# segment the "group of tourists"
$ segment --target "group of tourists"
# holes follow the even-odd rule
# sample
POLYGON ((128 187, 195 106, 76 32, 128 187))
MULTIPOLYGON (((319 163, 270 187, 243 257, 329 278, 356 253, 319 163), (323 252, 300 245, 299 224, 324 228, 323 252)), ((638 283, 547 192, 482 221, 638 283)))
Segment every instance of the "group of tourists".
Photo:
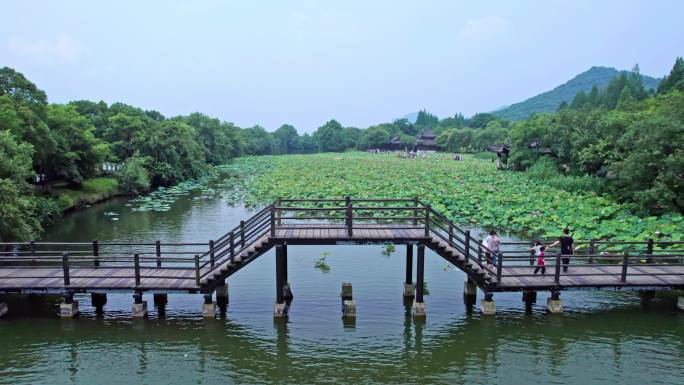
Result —
MULTIPOLYGON (((560 244, 563 271, 567 273, 570 257, 574 252, 573 238, 569 234, 570 230, 565 228, 562 235, 554 242, 546 246, 539 240, 535 241, 535 245, 527 250, 533 252, 536 259, 536 266, 534 272, 535 276, 540 271, 543 276, 546 271, 545 253, 547 249, 552 248, 560 244)), ((486 249, 485 255, 487 263, 487 267, 491 269, 495 265, 497 265, 497 260, 500 256, 501 239, 495 231, 491 230, 483 243, 486 249)))

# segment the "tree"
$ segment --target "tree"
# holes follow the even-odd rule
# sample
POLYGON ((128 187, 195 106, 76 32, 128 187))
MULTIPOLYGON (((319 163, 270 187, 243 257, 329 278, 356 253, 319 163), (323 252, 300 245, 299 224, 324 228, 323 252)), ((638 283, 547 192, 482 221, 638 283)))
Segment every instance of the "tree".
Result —
POLYGON ((418 133, 417 132, 415 125, 410 122, 409 120, 404 118, 405 119, 398 119, 393 122, 393 124, 399 132, 403 133, 402 134, 414 136, 418 133))
POLYGON ((6 130, 1 130, 0 135, 0 241, 13 241, 34 238, 40 229, 40 224, 36 215, 36 207, 32 195, 32 190, 27 181, 33 174, 31 157, 33 149, 31 145, 26 143, 18 143, 12 134, 6 130))
POLYGON ((347 147, 347 139, 346 141, 344 130, 340 123, 333 119, 327 122, 316 130, 313 136, 317 140, 320 152, 339 152, 344 151, 347 147))
POLYGON ((439 119, 437 116, 430 113, 425 110, 420 110, 417 116, 416 121, 414 124, 416 132, 420 132, 425 130, 429 130, 435 128, 439 123, 439 119))
POLYGON ((198 177, 205 168, 204 152, 197 140, 195 128, 178 119, 152 124, 143 131, 136 134, 132 142, 138 156, 150 158, 145 164, 149 173, 152 187, 172 185, 181 181, 198 177))
POLYGON ((130 194, 140 194, 146 192, 150 189, 150 177, 147 170, 149 159, 137 156, 133 156, 127 160, 123 168, 117 176, 119 183, 119 188, 122 192, 130 194))
POLYGON ((299 136, 296 130, 292 125, 284 124, 279 127, 273 134, 275 142, 276 154, 289 154, 296 153, 300 151, 299 146, 299 136))
POLYGON ((107 157, 109 153, 109 146, 93 136, 95 129, 88 119, 78 114, 73 106, 52 104, 47 107, 47 123, 57 144, 54 153, 49 156, 50 162, 46 167, 46 174, 49 180, 62 179, 73 184, 79 184, 86 178, 94 176, 102 163, 107 157))
POLYGON ((662 94, 667 93, 674 90, 684 91, 684 59, 681 57, 677 57, 669 75, 664 78, 658 86, 657 94, 662 94))
POLYGON ((579 91, 575 96, 571 104, 571 108, 576 109, 583 108, 586 104, 587 106, 588 99, 587 94, 583 91, 579 91))
POLYGON ((205 159, 208 163, 215 165, 221 164, 226 162, 230 159, 239 155, 239 146, 237 143, 237 136, 235 127, 228 123, 223 123, 218 119, 209 117, 203 114, 197 112, 181 119, 186 123, 195 128, 197 136, 197 140, 204 151, 205 159))
POLYGON ((478 113, 473 116, 469 119, 468 126, 474 128, 482 128, 486 126, 492 121, 497 120, 496 116, 490 113, 478 113))
POLYGON ((13 99, 19 104, 27 105, 42 118, 44 117, 45 107, 47 104, 47 97, 44 91, 38 89, 36 85, 24 77, 24 75, 7 66, 0 68, 0 96, 7 95, 13 99))
POLYGON ((240 136, 243 147, 243 150, 246 155, 264 155, 273 154, 275 150, 275 142, 272 135, 265 131, 263 127, 257 125, 253 127, 244 129, 240 131, 240 136))
POLYGON ((362 149, 374 148, 378 148, 385 145, 389 142, 390 138, 389 134, 386 129, 380 126, 375 126, 367 129, 364 134, 360 142, 359 147, 362 149))

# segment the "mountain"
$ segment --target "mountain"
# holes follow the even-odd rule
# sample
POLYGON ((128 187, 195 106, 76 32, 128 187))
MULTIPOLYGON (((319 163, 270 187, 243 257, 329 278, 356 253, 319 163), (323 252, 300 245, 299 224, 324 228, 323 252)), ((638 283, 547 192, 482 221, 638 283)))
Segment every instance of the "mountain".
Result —
MULTIPOLYGON (((495 116, 506 119, 513 120, 519 120, 524 119, 538 112, 555 112, 562 101, 570 103, 576 94, 580 91, 589 92, 594 85, 600 87, 606 87, 611 80, 622 72, 629 72, 627 71, 619 71, 615 68, 594 66, 588 70, 576 76, 567 82, 551 90, 532 97, 521 102, 513 104, 505 108, 496 110, 492 112, 495 116)), ((661 79, 654 78, 642 74, 644 85, 647 89, 656 89, 661 79)))
POLYGON ((406 119, 413 124, 416 122, 418 114, 418 112, 414 112, 406 115, 399 119, 406 119))

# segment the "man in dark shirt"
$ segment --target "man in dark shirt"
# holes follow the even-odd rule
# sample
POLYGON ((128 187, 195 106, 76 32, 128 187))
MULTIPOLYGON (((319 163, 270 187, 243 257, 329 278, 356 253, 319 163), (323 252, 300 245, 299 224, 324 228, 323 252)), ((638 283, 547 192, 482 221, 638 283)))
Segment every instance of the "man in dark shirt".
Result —
POLYGON ((573 254, 574 250, 573 243, 573 238, 569 234, 569 229, 566 227, 563 231, 563 235, 555 242, 548 247, 554 247, 560 243, 561 247, 562 262, 563 266, 563 271, 566 272, 568 271, 569 260, 570 260, 569 256, 573 254))

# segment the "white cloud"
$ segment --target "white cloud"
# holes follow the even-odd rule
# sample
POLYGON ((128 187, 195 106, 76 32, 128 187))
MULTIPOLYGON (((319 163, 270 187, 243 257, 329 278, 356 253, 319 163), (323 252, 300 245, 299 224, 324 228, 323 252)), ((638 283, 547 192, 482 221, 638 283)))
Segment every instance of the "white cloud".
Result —
POLYGON ((500 37, 509 30, 511 23, 509 20, 498 16, 487 16, 480 18, 467 21, 463 28, 460 29, 457 35, 458 41, 465 43, 481 43, 493 40, 500 37))
POLYGON ((65 62, 72 62, 76 60, 81 52, 81 48, 80 44, 68 35, 60 35, 52 39, 30 39, 19 36, 14 36, 10 37, 7 44, 9 52, 13 53, 19 56, 38 59, 53 59, 65 62))

